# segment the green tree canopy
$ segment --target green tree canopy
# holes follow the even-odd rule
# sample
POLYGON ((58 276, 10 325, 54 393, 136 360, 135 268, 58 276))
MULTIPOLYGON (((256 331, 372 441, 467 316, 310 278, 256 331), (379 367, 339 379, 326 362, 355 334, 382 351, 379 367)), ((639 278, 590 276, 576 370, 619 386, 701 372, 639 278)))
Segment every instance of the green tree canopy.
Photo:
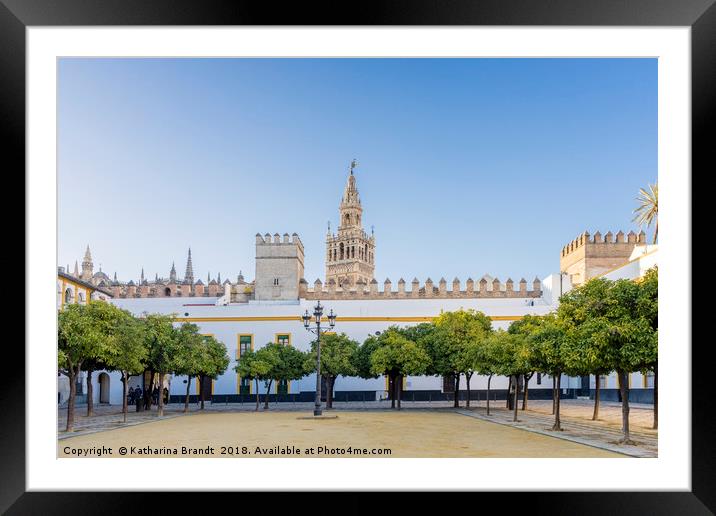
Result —
POLYGON ((353 365, 357 375, 362 378, 367 379, 377 378, 382 373, 374 373, 372 370, 371 358, 373 354, 382 344, 382 343, 377 336, 371 335, 358 347, 354 356, 353 365))
POLYGON ((430 358, 426 351, 416 343, 406 338, 396 327, 391 327, 378 337, 379 346, 373 352, 370 359, 371 365, 371 374, 376 375, 399 375, 403 376, 423 374, 429 366, 430 358))
MULTIPOLYGON (((344 332, 340 334, 326 334, 321 337, 321 374, 325 376, 356 376, 358 372, 356 365, 356 356, 359 346, 358 342, 349 338, 344 332)), ((316 340, 311 342, 311 350, 307 355, 306 373, 315 371, 316 357, 316 340)))

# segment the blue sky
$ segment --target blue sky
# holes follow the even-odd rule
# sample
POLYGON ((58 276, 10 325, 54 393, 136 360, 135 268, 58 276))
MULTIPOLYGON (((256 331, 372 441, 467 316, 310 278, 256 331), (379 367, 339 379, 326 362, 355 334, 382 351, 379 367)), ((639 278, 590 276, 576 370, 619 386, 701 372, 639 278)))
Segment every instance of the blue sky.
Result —
POLYGON ((147 277, 167 276, 173 260, 182 278, 189 245, 192 249, 195 275, 206 281, 207 275, 235 278, 240 269, 249 281, 254 275, 254 234, 298 232, 306 249, 306 280, 324 276, 325 233, 328 220, 336 227, 339 203, 351 158, 359 161, 356 175, 363 204, 365 228, 376 227, 376 279, 462 279, 487 274, 516 281, 556 272, 562 246, 583 231, 639 229, 631 222, 637 189, 657 179, 657 59, 80 59, 60 59, 58 80, 58 265, 75 265, 89 243, 96 267, 125 280, 137 280, 143 266, 147 277))

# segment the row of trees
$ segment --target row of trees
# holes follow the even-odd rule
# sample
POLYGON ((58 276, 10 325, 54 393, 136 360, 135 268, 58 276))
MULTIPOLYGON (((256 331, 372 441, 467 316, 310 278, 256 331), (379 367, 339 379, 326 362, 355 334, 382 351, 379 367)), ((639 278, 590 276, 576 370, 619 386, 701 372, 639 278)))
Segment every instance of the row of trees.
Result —
MULTIPOLYGON (((387 377, 392 408, 400 409, 403 378, 407 376, 431 375, 451 378, 454 383, 454 406, 459 407, 460 378, 466 378, 466 406, 470 406, 470 382, 475 373, 488 377, 487 413, 489 414, 490 387, 493 376, 507 376, 510 382, 508 404, 514 411, 513 419, 517 420, 518 400, 522 395, 522 410, 527 406, 529 381, 535 373, 540 373, 554 378, 553 395, 554 430, 561 430, 560 411, 561 377, 595 375, 596 387, 593 420, 598 418, 600 393, 600 376, 616 371, 621 391, 624 441, 629 442, 629 374, 633 372, 654 372, 654 429, 658 424, 658 382, 657 353, 658 331, 658 274, 655 267, 638 281, 594 279, 562 296, 559 308, 555 312, 540 316, 529 315, 511 324, 507 330, 493 329, 490 318, 481 312, 470 310, 444 312, 432 322, 409 327, 392 326, 378 335, 371 335, 361 345, 344 334, 323 336, 321 344, 321 373, 326 384, 328 409, 332 406, 334 381, 339 376, 355 376, 366 378, 387 377)), ((274 379, 291 381, 315 371, 315 341, 310 352, 302 353, 292 348, 269 344, 255 352, 246 352, 235 369, 242 376, 256 381, 256 403, 259 408, 258 382, 262 380, 269 386, 274 379)))
MULTIPOLYGON (((123 414, 126 423, 128 381, 132 376, 148 374, 150 387, 157 382, 161 391, 167 374, 188 376, 185 411, 188 410, 189 391, 192 378, 216 378, 227 369, 229 362, 225 346, 213 337, 199 334, 199 329, 195 324, 185 323, 180 326, 174 326, 172 315, 148 314, 136 318, 129 312, 111 304, 99 301, 91 301, 84 305, 76 304, 68 305, 58 313, 58 372, 68 377, 70 390, 67 411, 67 422, 66 431, 73 431, 76 395, 76 383, 81 371, 87 371, 87 416, 93 415, 92 373, 101 369, 120 372, 123 385, 123 414)), ((151 407, 152 402, 151 387, 144 390, 144 404, 151 407)), ((162 417, 164 409, 164 397, 160 394, 158 404, 158 415, 162 417)))
MULTIPOLYGON (((487 414, 492 376, 509 376, 511 397, 508 401, 516 421, 520 393, 526 409, 529 379, 537 372, 554 377, 553 404, 555 417, 554 430, 561 430, 559 394, 561 375, 578 376, 595 375, 597 384, 593 419, 599 417, 599 376, 616 371, 621 389, 624 441, 629 441, 628 375, 633 372, 653 371, 655 378, 654 428, 658 423, 658 385, 657 352, 658 330, 658 277, 656 267, 638 281, 594 279, 562 296, 557 312, 541 316, 526 316, 512 323, 507 330, 493 329, 490 318, 481 312, 470 310, 444 312, 432 322, 409 327, 392 327, 359 343, 344 334, 323 336, 321 344, 321 372, 327 389, 327 407, 332 407, 334 384, 337 376, 387 377, 392 408, 400 409, 403 378, 407 376, 431 375, 451 378, 454 382, 454 405, 459 406, 460 378, 466 379, 467 407, 470 403, 470 382, 475 373, 488 377, 487 414)), ((67 430, 71 432, 74 419, 75 383, 81 369, 88 372, 88 414, 91 414, 91 373, 101 369, 121 372, 125 392, 123 408, 126 420, 126 393, 128 379, 133 375, 149 373, 151 386, 157 379, 161 387, 167 374, 188 376, 185 406, 187 411, 191 378, 215 378, 225 371, 229 362, 224 345, 212 337, 200 335, 197 326, 187 323, 175 327, 171 316, 151 314, 137 318, 113 305, 101 302, 91 302, 86 305, 69 305, 59 313, 58 339, 58 360, 60 372, 68 376, 70 385, 67 430)), ((241 377, 256 382, 256 408, 259 408, 259 382, 264 381, 268 393, 273 382, 297 380, 315 371, 315 340, 309 352, 302 352, 289 346, 270 343, 255 351, 244 351, 234 368, 241 377)), ((163 396, 159 396, 159 414, 163 415, 163 396)), ((144 394, 151 405, 151 393, 148 388, 144 394)))

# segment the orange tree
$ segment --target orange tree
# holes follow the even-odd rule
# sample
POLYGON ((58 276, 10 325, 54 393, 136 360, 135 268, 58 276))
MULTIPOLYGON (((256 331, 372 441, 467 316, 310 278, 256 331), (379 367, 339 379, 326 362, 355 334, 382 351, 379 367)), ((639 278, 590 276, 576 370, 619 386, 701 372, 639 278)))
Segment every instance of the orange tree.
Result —
MULTIPOLYGON (((371 373, 375 375, 387 375, 390 383, 393 387, 397 401, 397 410, 401 409, 401 402, 402 378, 408 375, 420 375, 425 373, 430 363, 430 356, 420 345, 406 338, 398 328, 391 327, 377 337, 378 345, 370 355, 371 373)), ((394 402, 391 407, 396 407, 394 402)))

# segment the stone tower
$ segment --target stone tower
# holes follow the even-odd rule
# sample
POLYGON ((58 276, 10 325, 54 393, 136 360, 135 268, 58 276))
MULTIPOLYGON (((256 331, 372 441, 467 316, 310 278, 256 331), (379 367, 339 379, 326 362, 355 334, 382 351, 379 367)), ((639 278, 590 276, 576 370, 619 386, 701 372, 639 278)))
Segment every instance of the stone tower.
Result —
POLYGON ((90 249, 88 245, 82 262, 82 272, 80 276, 81 279, 87 281, 91 281, 93 274, 93 264, 90 249))
POLYGON ((184 283, 192 285, 194 282, 193 267, 191 254, 191 250, 189 247, 185 274, 184 279, 184 283))
POLYGON ((632 253, 636 247, 646 245, 644 232, 635 233, 631 230, 626 236, 621 230, 615 235, 610 231, 603 235, 598 231, 593 235, 586 231, 563 247, 560 256, 560 271, 568 275, 572 285, 577 286, 616 267, 623 265, 628 262, 632 253))
POLYGON ((304 274, 304 247, 296 232, 290 237, 286 232, 282 237, 277 233, 272 236, 268 233, 264 236, 256 234, 255 278, 254 299, 258 301, 286 301, 299 299, 299 286, 304 274))
POLYGON ((375 239, 372 233, 369 237, 362 227, 362 207, 353 171, 357 162, 353 160, 350 167, 350 171, 339 208, 340 216, 340 221, 337 234, 332 234, 329 228, 326 240, 326 283, 335 282, 336 287, 349 288, 359 282, 369 284, 374 278, 374 261, 375 239))

